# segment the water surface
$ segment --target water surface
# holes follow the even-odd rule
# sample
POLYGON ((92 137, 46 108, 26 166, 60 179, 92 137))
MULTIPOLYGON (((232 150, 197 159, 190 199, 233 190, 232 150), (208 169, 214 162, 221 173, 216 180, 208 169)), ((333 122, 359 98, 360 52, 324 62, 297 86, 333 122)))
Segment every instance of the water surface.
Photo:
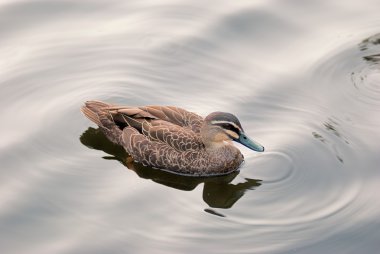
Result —
POLYGON ((380 29, 379 2, 374 0, 320 1, 277 0, 269 1, 212 1, 207 3, 186 1, 1 1, 0 6, 0 115, 1 119, 0 166, 0 248, 3 253, 274 253, 376 253, 380 246, 380 200, 376 194, 380 179, 380 29), (240 172, 226 177, 191 179, 145 168, 137 164, 130 164, 124 151, 108 142, 95 126, 82 116, 79 110, 83 102, 92 99, 132 105, 158 104, 180 106, 204 116, 213 111, 227 111, 237 115, 247 133, 266 147, 265 153, 255 153, 238 144, 246 159, 240 172))

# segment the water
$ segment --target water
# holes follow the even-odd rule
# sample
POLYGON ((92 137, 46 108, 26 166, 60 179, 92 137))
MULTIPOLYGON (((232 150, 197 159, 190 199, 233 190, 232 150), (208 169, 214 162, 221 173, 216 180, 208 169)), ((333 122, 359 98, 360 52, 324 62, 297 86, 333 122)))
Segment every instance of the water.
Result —
POLYGON ((0 166, 0 248, 2 253, 289 253, 376 253, 380 245, 380 200, 377 195, 380 177, 380 119, 380 3, 374 0, 326 1, 226 1, 202 2, 167 1, 1 1, 0 6, 0 115, 1 119, 0 166), (240 173, 222 178, 191 179, 172 175, 128 163, 124 151, 108 142, 78 110, 83 102, 90 99, 133 105, 159 104, 179 106, 203 115, 216 110, 236 113, 248 134, 265 146, 266 152, 258 154, 239 146, 246 159, 240 173))

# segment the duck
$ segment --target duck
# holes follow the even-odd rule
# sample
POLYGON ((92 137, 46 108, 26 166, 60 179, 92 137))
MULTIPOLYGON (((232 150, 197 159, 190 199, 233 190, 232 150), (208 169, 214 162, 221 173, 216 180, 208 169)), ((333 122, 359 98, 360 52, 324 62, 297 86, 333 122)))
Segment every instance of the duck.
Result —
POLYGON ((197 114, 175 106, 124 106, 111 104, 100 101, 93 100, 85 102, 81 109, 82 113, 91 121, 96 124, 110 141, 123 147, 133 160, 146 166, 176 174, 190 176, 200 176, 198 177, 225 175, 236 172, 244 161, 244 157, 238 148, 234 146, 233 141, 237 142, 256 152, 264 152, 264 147, 246 135, 239 120, 235 115, 225 112, 212 112, 204 118, 197 114))

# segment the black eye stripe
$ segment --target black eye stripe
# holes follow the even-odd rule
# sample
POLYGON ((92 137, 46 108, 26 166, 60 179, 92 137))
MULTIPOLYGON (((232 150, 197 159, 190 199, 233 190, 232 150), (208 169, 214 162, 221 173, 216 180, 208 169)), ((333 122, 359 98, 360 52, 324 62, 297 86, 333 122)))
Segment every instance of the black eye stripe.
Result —
POLYGON ((225 123, 216 123, 218 124, 214 124, 221 127, 224 129, 232 131, 239 135, 240 131, 236 127, 231 124, 225 123))

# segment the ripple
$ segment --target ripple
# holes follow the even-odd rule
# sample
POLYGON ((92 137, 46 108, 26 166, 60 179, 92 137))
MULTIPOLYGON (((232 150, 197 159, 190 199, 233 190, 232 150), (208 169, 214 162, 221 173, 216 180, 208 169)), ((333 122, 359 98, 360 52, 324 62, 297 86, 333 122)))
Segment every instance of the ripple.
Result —
MULTIPOLYGON (((364 66, 363 69, 352 72, 351 76, 353 85, 357 89, 358 93, 358 99, 364 103, 367 103, 379 106, 380 104, 380 57, 374 66, 364 66)), ((380 46, 379 49, 380 52, 380 46)))
MULTIPOLYGON (((257 175, 257 170, 255 175, 261 179, 264 179, 265 184, 277 184, 283 181, 289 180, 295 172, 295 168, 296 166, 293 158, 284 152, 280 151, 268 151, 256 158, 249 160, 246 164, 255 169, 260 169, 260 171, 257 175)), ((248 168, 245 169, 243 168, 244 171, 249 170, 248 168)), ((244 172, 241 173, 244 174, 244 172)))
MULTIPOLYGON (((380 74, 380 53, 379 34, 376 34, 363 40, 358 44, 351 46, 346 46, 343 50, 339 48, 329 56, 327 60, 317 63, 317 67, 314 73, 319 76, 324 77, 326 83, 322 83, 322 87, 329 89, 326 95, 330 97, 337 96, 341 96, 340 101, 347 100, 351 101, 351 103, 360 103, 359 106, 379 106, 380 96, 379 78, 380 74), (349 80, 349 86, 347 83, 349 80)), ((319 80, 319 84, 315 88, 321 91, 321 84, 319 80)), ((372 108, 378 111, 378 107, 372 108)))
MULTIPOLYGON (((287 136, 287 139, 280 139, 278 134, 273 134, 269 137, 261 137, 272 145, 271 139, 277 140, 275 147, 270 147, 266 152, 256 157, 248 157, 248 161, 241 172, 242 177, 250 175, 250 169, 246 168, 248 163, 253 169, 254 175, 263 180, 263 185, 253 192, 248 192, 240 202, 242 209, 221 212, 230 222, 242 225, 250 225, 254 232, 244 231, 231 233, 230 237, 238 242, 269 234, 273 236, 281 238, 283 242, 292 241, 297 241, 300 246, 311 244, 336 233, 344 229, 346 221, 359 211, 363 202, 362 195, 367 189, 362 176, 350 167, 356 164, 357 157, 353 155, 352 144, 346 142, 352 135, 347 135, 346 130, 341 121, 335 117, 331 117, 315 126, 313 121, 306 125, 285 129, 275 129, 269 128, 269 133, 281 133, 281 137, 287 136), (345 165, 336 159, 337 154, 344 159, 345 165), (332 222, 336 227, 325 232, 332 222), (309 133, 313 132, 322 134, 317 138, 309 133), (323 234, 323 236, 317 239, 312 236, 323 234), (247 207, 255 207, 253 210, 247 207), (346 168, 345 164, 351 165, 346 168)), ((283 249, 289 245, 284 243, 283 249)))
POLYGON ((375 105, 379 106, 380 96, 380 34, 376 34, 363 40, 359 45, 360 50, 363 54, 362 58, 365 63, 361 68, 351 73, 352 79, 353 84, 359 93, 359 99, 362 101, 367 101, 375 105))

